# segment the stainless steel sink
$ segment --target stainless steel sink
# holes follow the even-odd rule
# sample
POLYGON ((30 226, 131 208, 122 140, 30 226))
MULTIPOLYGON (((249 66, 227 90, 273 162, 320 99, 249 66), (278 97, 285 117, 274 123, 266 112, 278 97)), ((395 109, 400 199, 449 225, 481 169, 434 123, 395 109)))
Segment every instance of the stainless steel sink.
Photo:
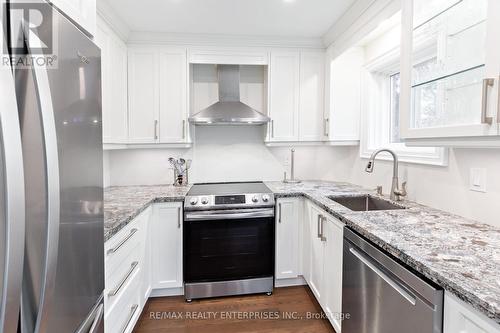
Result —
POLYGON ((395 210, 406 209, 406 207, 394 204, 389 201, 365 195, 363 196, 355 196, 333 197, 329 197, 329 199, 334 201, 351 210, 356 211, 367 211, 390 210, 395 210))

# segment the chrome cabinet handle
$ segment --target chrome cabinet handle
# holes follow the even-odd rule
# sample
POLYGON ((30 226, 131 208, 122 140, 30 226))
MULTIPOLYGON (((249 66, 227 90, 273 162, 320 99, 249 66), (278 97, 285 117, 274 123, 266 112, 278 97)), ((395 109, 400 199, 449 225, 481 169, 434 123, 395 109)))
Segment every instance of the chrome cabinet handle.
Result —
POLYGON ((271 138, 274 138, 274 120, 271 120, 271 138))
POLYGON ((186 121, 184 120, 182 120, 182 139, 185 139, 186 137, 186 121))
POLYGON ((322 216, 320 213, 317 218, 317 237, 320 238, 322 237, 321 233, 320 229, 321 231, 321 222, 322 216))
POLYGON ((282 221, 282 205, 280 202, 278 205, 278 211, 279 209, 278 214, 279 212, 278 218, 278 222, 281 223, 282 221))
POLYGON ((107 255, 113 254, 114 253, 120 249, 128 240, 132 238, 132 236, 139 230, 135 228, 130 231, 129 235, 128 235, 113 248, 108 250, 107 253, 107 255))
POLYGON ((327 239, 326 238, 324 235, 324 226, 323 224, 326 219, 326 217, 322 216, 320 225, 321 227, 321 234, 320 232, 321 238, 320 236, 321 240, 321 241, 326 242, 327 239))
POLYGON ((482 98, 481 119, 481 123, 484 124, 492 124, 492 117, 488 117, 487 113, 488 107, 488 93, 489 87, 493 86, 495 80, 491 78, 485 78, 484 80, 483 78, 482 91, 482 98))
MULTIPOLYGON (((21 135, 14 79, 8 60, 0 69, 0 117, 1 136, 0 145, 0 153, 3 153, 4 181, 4 196, 5 206, 1 209, 4 216, 2 226, 3 231, 2 246, 4 266, 2 267, 3 283, 0 287, 0 294, 3 300, 0 305, 5 310, 0 312, 0 332, 10 333, 17 332, 17 328, 22 285, 23 263, 25 240, 25 195, 24 172, 21 135)), ((3 43, 7 43, 2 32, 1 37, 3 43)))
POLYGON ((327 137, 329 136, 329 118, 325 118, 324 121, 324 136, 327 137))
POLYGON ((131 307, 130 314, 127 319, 123 328, 121 331, 121 333, 127 332, 126 331, 139 306, 137 305, 139 304, 136 304, 131 307))
MULTIPOLYGON (((35 88, 43 130, 44 148, 46 169, 47 215, 47 234, 46 238, 47 244, 43 266, 41 294, 36 322, 41 323, 47 322, 49 313, 49 307, 54 296, 55 282, 57 267, 57 261, 60 223, 60 187, 59 158, 57 136, 54 109, 48 75, 48 69, 43 65, 31 66, 35 84, 35 88)), ((25 38, 29 54, 37 54, 31 50, 42 47, 41 41, 36 38, 25 38)), ((38 35, 37 31, 29 31, 35 29, 26 24, 23 27, 24 36, 28 36, 33 32, 38 35)), ((36 331, 39 331, 39 324, 37 324, 36 331)))
POLYGON ((363 254, 359 252, 354 248, 350 247, 349 251, 359 260, 365 265, 369 268, 387 283, 409 302, 413 305, 417 304, 416 303, 416 297, 405 290, 400 284, 385 273, 381 269, 380 270, 374 262, 368 258, 363 254))
POLYGON ((98 310, 97 308, 95 319, 90 329, 89 328, 89 333, 96 333, 97 331, 98 326, 100 323, 102 319, 104 310, 103 306, 105 306, 102 303, 100 306, 99 304, 98 310))
POLYGON ((158 140, 158 120, 154 120, 154 140, 158 140))
POLYGON ((138 265, 138 261, 134 261, 131 265, 130 268, 125 275, 120 281, 116 287, 108 293, 108 296, 111 297, 117 295, 130 276, 131 276, 135 269, 138 265))
POLYGON ((178 207, 178 227, 180 230, 181 226, 181 209, 182 208, 178 207))

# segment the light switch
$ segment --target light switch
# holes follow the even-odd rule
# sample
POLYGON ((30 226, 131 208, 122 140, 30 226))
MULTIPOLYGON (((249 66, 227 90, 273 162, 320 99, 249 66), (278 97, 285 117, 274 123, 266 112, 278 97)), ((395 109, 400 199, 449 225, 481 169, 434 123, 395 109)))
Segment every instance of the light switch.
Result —
POLYGON ((471 168, 470 171, 470 189, 473 191, 482 192, 486 192, 486 169, 482 168, 471 168))

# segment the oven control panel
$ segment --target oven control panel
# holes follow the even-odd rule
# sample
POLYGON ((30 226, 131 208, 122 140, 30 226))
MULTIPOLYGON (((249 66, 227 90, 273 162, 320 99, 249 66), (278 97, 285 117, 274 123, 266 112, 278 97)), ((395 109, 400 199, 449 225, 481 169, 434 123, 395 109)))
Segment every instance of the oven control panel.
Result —
POLYGON ((233 208, 262 206, 274 206, 274 196, 270 194, 255 193, 253 194, 223 195, 212 195, 190 196, 186 197, 185 202, 185 208, 202 209, 233 208))

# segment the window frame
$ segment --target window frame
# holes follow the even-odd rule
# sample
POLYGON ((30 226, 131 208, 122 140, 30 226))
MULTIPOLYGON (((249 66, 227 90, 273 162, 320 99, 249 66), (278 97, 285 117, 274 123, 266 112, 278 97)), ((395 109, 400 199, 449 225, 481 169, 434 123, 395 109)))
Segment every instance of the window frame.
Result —
MULTIPOLYGON (((391 143, 391 128, 392 124, 391 119, 391 76, 400 72, 400 59, 401 51, 399 46, 398 46, 367 63, 363 67, 361 91, 362 101, 360 147, 360 158, 369 159, 373 152, 380 148, 386 148, 394 150, 398 155, 400 161, 405 163, 420 164, 438 166, 448 166, 448 148, 436 147, 409 147, 402 143, 391 143)), ((378 154, 377 159, 384 160, 392 160, 392 158, 388 153, 378 154)))

